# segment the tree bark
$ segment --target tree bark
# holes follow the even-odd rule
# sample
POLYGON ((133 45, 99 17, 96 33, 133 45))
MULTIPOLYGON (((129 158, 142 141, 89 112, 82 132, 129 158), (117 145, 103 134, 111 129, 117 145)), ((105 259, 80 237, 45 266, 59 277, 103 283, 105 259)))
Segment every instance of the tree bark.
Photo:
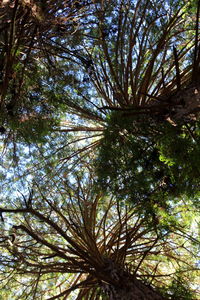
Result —
POLYGON ((192 85, 188 87, 182 90, 181 90, 169 99, 170 102, 174 104, 174 106, 172 106, 171 112, 171 116, 170 116, 173 121, 178 123, 186 121, 195 121, 199 119, 200 113, 200 86, 196 85, 192 85))
POLYGON ((145 285, 144 283, 136 279, 134 279, 130 280, 130 278, 126 278, 126 282, 122 284, 121 282, 119 286, 108 285, 104 285, 104 292, 108 295, 109 299, 110 300, 167 300, 167 298, 164 298, 160 293, 155 290, 150 286, 145 285))
POLYGON ((100 276, 101 276, 102 287, 105 294, 108 296, 109 300, 168 300, 164 297, 157 291, 152 287, 137 279, 135 274, 131 274, 127 271, 122 269, 121 267, 117 266, 115 262, 109 259, 106 259, 106 263, 100 276), (102 282, 102 277, 104 279, 102 282))

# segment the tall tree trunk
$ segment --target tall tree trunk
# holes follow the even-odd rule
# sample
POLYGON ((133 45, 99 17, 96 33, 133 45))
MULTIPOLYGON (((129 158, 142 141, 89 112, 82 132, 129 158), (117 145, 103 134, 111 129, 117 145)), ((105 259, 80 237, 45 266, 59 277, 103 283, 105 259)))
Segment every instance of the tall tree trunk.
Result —
POLYGON ((169 103, 175 104, 171 106, 170 116, 172 120, 176 123, 191 121, 195 121, 199 118, 200 112, 200 85, 190 85, 190 86, 178 92, 173 96, 169 99, 169 103))
POLYGON ((137 279, 135 275, 131 274, 127 271, 118 266, 111 259, 107 259, 104 269, 104 274, 101 273, 101 277, 102 287, 105 293, 109 298, 109 300, 167 300, 160 293, 155 290, 150 286, 137 279), (102 277, 104 279, 102 282, 102 277))
POLYGON ((145 285, 144 283, 140 281, 135 278, 135 279, 128 277, 130 278, 124 278, 124 282, 123 280, 118 286, 116 285, 104 284, 104 292, 106 293, 110 300, 165 300, 168 298, 164 298, 160 293, 155 290, 150 286, 145 285))

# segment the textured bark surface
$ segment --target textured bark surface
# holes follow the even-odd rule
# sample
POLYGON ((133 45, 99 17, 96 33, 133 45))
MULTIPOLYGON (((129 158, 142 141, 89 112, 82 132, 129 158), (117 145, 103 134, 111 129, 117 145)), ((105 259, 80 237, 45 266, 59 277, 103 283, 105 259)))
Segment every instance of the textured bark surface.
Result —
POLYGON ((103 288, 104 292, 110 300, 167 300, 162 295, 151 287, 145 284, 134 276, 116 265, 113 261, 107 259, 104 271, 105 279, 106 277, 109 279, 109 283, 103 283, 103 288))
POLYGON ((147 286, 143 283, 140 281, 136 279, 132 280, 129 279, 131 278, 126 278, 126 281, 123 286, 122 283, 120 287, 119 287, 108 285, 104 289, 110 300, 165 300, 168 298, 165 298, 160 294, 154 290, 149 286, 147 286))
POLYGON ((172 107, 171 114, 171 119, 175 121, 173 122, 190 121, 194 121, 198 119, 200 114, 200 86, 196 86, 192 85, 180 91, 169 100, 175 105, 172 107))

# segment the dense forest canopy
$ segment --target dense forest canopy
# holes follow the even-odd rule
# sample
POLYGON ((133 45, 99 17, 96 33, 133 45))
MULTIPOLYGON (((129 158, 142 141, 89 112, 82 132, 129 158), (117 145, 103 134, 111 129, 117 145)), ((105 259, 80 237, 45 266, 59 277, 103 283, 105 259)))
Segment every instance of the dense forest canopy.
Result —
POLYGON ((1 185, 0 226, 0 272, 1 286, 0 299, 144 299, 172 299, 179 300, 200 299, 199 258, 200 125, 199 121, 200 103, 200 42, 199 27, 200 1, 99 0, 73 1, 2 0, 0 11, 0 119, 1 149, 0 172, 1 185))

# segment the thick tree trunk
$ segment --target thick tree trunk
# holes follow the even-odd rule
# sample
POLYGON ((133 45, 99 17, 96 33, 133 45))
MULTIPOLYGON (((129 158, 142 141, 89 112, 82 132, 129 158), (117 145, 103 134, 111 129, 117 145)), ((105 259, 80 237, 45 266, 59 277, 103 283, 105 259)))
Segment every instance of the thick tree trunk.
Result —
POLYGON ((109 300, 167 300, 160 293, 155 290, 150 286, 137 279, 135 275, 131 274, 125 270, 115 264, 115 262, 109 259, 106 259, 104 268, 103 269, 103 275, 101 272, 101 278, 102 286, 104 293, 108 296, 109 300), (102 277, 104 279, 102 282, 102 277))
POLYGON ((172 106, 171 117, 175 122, 188 121, 192 121, 192 120, 196 121, 199 117, 200 113, 200 86, 199 86, 192 85, 188 87, 182 90, 181 90, 173 96, 171 97, 170 102, 174 104, 174 106, 172 106))
POLYGON ((129 279, 131 278, 126 278, 126 283, 125 281, 123 285, 122 282, 119 286, 107 285, 104 286, 104 292, 108 295, 109 299, 110 300, 165 300, 168 298, 165 298, 159 293, 149 286, 146 285, 142 282, 136 279, 132 280, 129 279))

